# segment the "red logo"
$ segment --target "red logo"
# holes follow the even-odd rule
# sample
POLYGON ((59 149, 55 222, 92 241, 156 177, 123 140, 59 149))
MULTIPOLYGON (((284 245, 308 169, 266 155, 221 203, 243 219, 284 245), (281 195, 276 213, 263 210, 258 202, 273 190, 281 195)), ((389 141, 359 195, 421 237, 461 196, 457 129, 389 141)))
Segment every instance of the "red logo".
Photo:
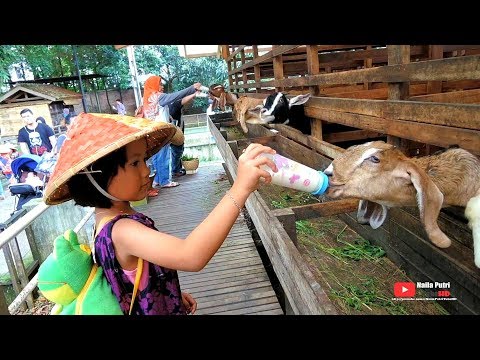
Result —
POLYGON ((396 282, 394 285, 394 296, 397 297, 414 297, 415 295, 416 290, 415 283, 411 282, 396 282))

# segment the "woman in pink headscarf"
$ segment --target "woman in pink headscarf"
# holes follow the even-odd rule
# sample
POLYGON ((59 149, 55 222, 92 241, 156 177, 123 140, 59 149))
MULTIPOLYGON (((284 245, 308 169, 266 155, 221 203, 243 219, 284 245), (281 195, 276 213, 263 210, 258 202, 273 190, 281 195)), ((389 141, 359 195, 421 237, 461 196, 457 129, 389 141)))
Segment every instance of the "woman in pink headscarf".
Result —
MULTIPOLYGON (((144 85, 143 108, 144 117, 156 121, 171 122, 168 105, 173 102, 199 91, 201 87, 201 83, 195 83, 187 88, 173 93, 167 94, 163 92, 164 88, 161 76, 150 76, 146 81, 144 85)), ((163 188, 178 186, 178 183, 171 181, 171 153, 170 146, 161 147, 160 151, 149 159, 151 161, 156 172, 155 177, 153 182, 153 186, 159 186, 163 188)))

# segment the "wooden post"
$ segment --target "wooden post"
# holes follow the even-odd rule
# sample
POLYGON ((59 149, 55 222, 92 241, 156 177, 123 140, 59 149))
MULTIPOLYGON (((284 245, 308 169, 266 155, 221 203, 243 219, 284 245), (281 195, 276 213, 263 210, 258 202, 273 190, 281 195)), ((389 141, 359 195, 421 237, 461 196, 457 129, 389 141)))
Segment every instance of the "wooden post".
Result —
MULTIPOLYGON (((307 55, 307 67, 308 75, 315 75, 319 74, 319 70, 320 68, 319 64, 318 49, 318 45, 306 45, 307 55)), ((312 136, 320 140, 323 140, 322 120, 318 119, 311 119, 311 132, 312 136)), ((319 96, 320 92, 320 85, 316 86, 310 86, 309 89, 310 93, 314 96, 319 96)))
MULTIPOLYGON (((247 70, 245 69, 243 70, 242 71, 242 80, 243 84, 247 84, 248 83, 247 74, 247 70)), ((242 67, 245 63, 245 51, 243 48, 240 53, 241 59, 241 65, 242 67)), ((248 92, 248 90, 249 89, 245 88, 245 91, 248 92)))
MULTIPOLYGON (((319 65, 318 50, 318 46, 316 45, 307 45, 306 48, 307 63, 307 67, 308 75, 315 75, 319 74, 319 65)), ((311 86, 309 87, 310 93, 314 96, 318 96, 320 93, 320 87, 319 85, 317 86, 311 86)))
MULTIPOLYGON (((274 78, 277 80, 282 80, 284 77, 283 60, 282 55, 278 55, 273 58, 273 64, 274 78)), ((284 90, 284 87, 275 87, 276 91, 280 92, 284 90)), ((272 45, 272 50, 278 47, 278 45, 272 45)))
POLYGON ((220 130, 221 135, 226 139, 224 140, 228 140, 227 137, 227 131, 225 130, 220 130))
POLYGON ((237 141, 235 140, 233 141, 227 141, 227 143, 230 147, 233 153, 238 160, 239 155, 239 151, 237 141))
POLYGON ((8 307, 6 301, 3 291, 3 290, 0 286, 0 315, 9 315, 8 307))
MULTIPOLYGON (((231 60, 229 61, 227 61, 227 65, 228 71, 229 73, 232 69, 232 65, 231 60)), ((225 53, 228 59, 229 53, 230 55, 229 47, 230 46, 226 45, 225 53)), ((229 86, 231 87, 232 83, 233 85, 232 77, 231 75, 228 75, 229 86)))
MULTIPOLYGON (((429 48, 429 60, 440 59, 444 58, 443 57, 443 45, 430 45, 429 48)), ((442 91, 442 81, 428 81, 427 84, 427 92, 428 94, 433 93, 441 93, 442 91)))
MULTIPOLYGON (((237 54, 235 54, 232 59, 232 70, 235 70, 237 67, 237 63, 236 58, 237 54)), ((234 77, 235 85, 239 86, 239 76, 238 72, 235 72, 234 77)), ((232 51, 234 54, 235 50, 235 49, 232 45, 232 51)), ((245 89, 243 89, 243 92, 245 92, 245 89)))
MULTIPOLYGON (((15 262, 15 266, 17 270, 21 286, 21 289, 25 288, 29 281, 27 272, 24 265, 20 249, 18 243, 16 236, 10 243, 11 245, 11 251, 15 262)), ((27 306, 32 309, 34 305, 33 298, 32 294, 29 294, 26 299, 27 306)))
POLYGON ((227 177, 231 185, 232 183, 233 185, 234 180, 226 164, 226 163, 223 162, 222 165, 226 174, 227 177))
MULTIPOLYGON (((429 45, 429 60, 439 59, 443 59, 443 52, 444 48, 443 45, 429 45)), ((442 81, 428 81, 426 90, 427 94, 436 93, 442 93, 443 84, 442 81)), ((419 153, 419 155, 427 155, 431 154, 436 151, 442 148, 434 145, 426 144, 423 152, 419 153)))
MULTIPOLYGON (((387 45, 388 53, 388 65, 407 64, 410 62, 410 45, 387 45)), ((409 82, 402 82, 398 83, 388 83, 388 100, 404 100, 408 99, 409 95, 409 82)), ((388 135, 387 138, 387 143, 397 146, 400 150, 406 154, 408 154, 408 144, 407 140, 392 136, 388 135)))
MULTIPOLYGON (((364 68, 371 68, 373 64, 373 60, 372 58, 368 58, 364 60, 364 68)), ((365 90, 369 90, 370 88, 370 83, 368 82, 364 82, 364 88, 365 90)), ((371 50, 373 46, 369 45, 366 48, 366 50, 371 50)))
POLYGON ((228 45, 221 45, 221 54, 223 55, 221 55, 224 60, 226 60, 227 59, 229 54, 228 51, 228 45))
MULTIPOLYGON (((256 64, 258 65, 254 65, 254 69, 255 83, 259 84, 261 79, 260 64, 256 64)), ((253 53, 253 57, 254 61, 257 57, 258 59, 258 45, 252 45, 253 53)), ((256 91, 257 93, 262 89, 258 87, 257 86, 256 91)))
POLYGON ((288 208, 278 209, 272 211, 272 215, 277 217, 282 224, 284 229, 289 236, 296 247, 298 247, 298 241, 296 231, 296 218, 295 214, 292 210, 288 208))

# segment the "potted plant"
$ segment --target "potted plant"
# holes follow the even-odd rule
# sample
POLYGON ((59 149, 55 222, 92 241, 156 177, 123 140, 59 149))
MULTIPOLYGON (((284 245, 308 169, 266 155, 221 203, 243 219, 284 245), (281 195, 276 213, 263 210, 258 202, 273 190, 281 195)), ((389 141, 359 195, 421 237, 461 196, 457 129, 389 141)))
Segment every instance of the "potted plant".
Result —
POLYGON ((181 158, 183 168, 186 170, 186 174, 193 174, 197 172, 199 164, 199 160, 198 157, 193 157, 189 155, 183 155, 181 158))

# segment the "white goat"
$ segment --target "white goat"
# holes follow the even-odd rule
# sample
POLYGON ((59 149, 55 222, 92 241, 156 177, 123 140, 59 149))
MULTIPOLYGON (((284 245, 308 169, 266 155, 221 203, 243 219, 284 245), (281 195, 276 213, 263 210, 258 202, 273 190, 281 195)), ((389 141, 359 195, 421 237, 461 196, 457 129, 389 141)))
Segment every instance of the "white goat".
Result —
POLYGON ((437 219, 441 208, 445 206, 466 206, 465 215, 473 232, 475 265, 480 268, 480 160, 474 155, 460 148, 450 148, 438 154, 417 158, 409 158, 393 146, 382 141, 375 141, 350 147, 330 164, 324 173, 330 177, 327 195, 333 198, 346 198, 351 197, 361 199, 357 214, 357 220, 364 224, 368 223, 376 230, 385 220, 388 207, 409 206, 418 206, 421 220, 432 243, 441 248, 448 248, 452 241, 438 228, 437 219))

